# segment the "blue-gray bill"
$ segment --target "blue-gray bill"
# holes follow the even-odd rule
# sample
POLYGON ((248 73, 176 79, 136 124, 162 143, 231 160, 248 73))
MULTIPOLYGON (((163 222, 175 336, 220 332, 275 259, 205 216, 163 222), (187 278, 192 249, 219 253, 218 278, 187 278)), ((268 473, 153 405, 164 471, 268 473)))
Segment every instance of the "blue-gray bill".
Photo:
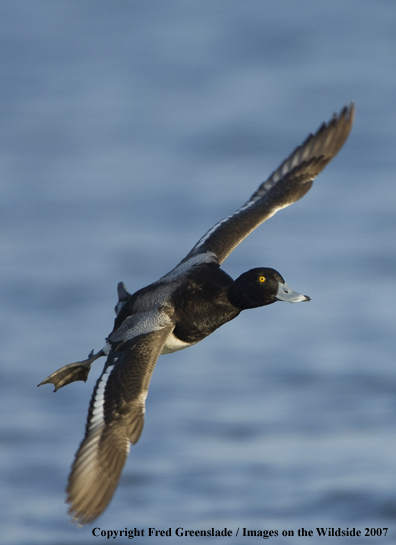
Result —
POLYGON ((292 290, 286 283, 279 283, 278 286, 279 286, 278 291, 276 295, 277 300, 291 303, 295 303, 299 302, 310 301, 311 299, 309 296, 301 294, 292 290))

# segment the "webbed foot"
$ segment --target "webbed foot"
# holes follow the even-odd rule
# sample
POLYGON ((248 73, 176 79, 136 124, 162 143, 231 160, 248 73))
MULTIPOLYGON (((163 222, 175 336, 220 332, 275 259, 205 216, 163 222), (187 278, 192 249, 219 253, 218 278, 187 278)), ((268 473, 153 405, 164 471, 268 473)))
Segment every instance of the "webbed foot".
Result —
POLYGON ((64 366, 51 374, 38 385, 39 386, 51 383, 55 386, 54 392, 62 387, 75 381, 82 381, 86 382, 92 363, 97 359, 105 355, 102 349, 95 355, 93 349, 87 359, 82 361, 72 363, 64 366))

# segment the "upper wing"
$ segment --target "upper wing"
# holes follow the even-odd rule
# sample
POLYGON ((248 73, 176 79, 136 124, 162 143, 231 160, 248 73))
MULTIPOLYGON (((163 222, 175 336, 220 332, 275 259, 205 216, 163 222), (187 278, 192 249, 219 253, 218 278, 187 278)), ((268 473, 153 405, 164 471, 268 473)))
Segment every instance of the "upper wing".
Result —
POLYGON ((96 384, 89 408, 85 437, 78 450, 70 473, 67 491, 67 501, 70 505, 69 511, 80 524, 90 523, 107 507, 117 486, 119 478, 129 452, 129 442, 133 444, 137 442, 143 429, 146 397, 153 369, 165 343, 174 326, 169 325, 163 328, 146 334, 142 334, 118 346, 116 350, 111 350, 103 372, 96 384))
POLYGON ((233 214, 220 221, 209 230, 197 243, 181 263, 200 253, 212 252, 216 255, 220 264, 245 237, 259 225, 272 216, 279 210, 288 206, 302 197, 310 188, 314 179, 339 151, 346 140, 352 127, 354 115, 354 103, 349 106, 345 106, 339 115, 335 114, 328 124, 323 124, 315 135, 310 134, 303 144, 296 148, 292 154, 284 161, 258 189, 246 203, 233 214))

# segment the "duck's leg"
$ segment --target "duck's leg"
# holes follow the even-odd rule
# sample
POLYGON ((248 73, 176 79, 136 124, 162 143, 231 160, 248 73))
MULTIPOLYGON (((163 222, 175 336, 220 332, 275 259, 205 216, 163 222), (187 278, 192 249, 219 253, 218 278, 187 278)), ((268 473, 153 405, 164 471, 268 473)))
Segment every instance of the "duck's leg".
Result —
POLYGON ((96 359, 106 355, 102 349, 94 355, 93 349, 87 359, 82 361, 72 363, 64 366, 51 374, 38 385, 38 386, 49 383, 52 383, 55 387, 54 391, 56 391, 62 387, 75 381, 79 381, 80 380, 85 382, 87 380, 91 365, 96 359))

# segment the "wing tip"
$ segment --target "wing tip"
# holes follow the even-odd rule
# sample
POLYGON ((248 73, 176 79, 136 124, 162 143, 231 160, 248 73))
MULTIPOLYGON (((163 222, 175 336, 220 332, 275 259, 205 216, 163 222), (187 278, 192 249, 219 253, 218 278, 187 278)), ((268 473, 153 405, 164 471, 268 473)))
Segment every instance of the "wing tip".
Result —
POLYGON ((348 104, 346 104, 343 108, 340 113, 340 117, 342 117, 347 121, 349 121, 352 125, 354 120, 355 114, 355 103, 353 100, 348 104))
POLYGON ((348 137, 354 122, 355 114, 355 102, 351 100, 351 102, 343 107, 339 113, 334 112, 332 119, 328 123, 324 123, 321 127, 317 132, 317 134, 323 129, 330 127, 332 125, 336 126, 339 125, 342 127, 345 137, 343 144, 348 137))

